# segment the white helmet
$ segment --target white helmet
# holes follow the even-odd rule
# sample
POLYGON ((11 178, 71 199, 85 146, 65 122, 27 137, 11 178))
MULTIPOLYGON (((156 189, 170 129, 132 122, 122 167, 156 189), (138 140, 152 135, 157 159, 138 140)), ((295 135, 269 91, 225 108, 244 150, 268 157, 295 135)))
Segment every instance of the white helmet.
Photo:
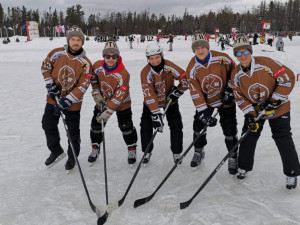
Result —
POLYGON ((149 44, 146 48, 146 57, 149 58, 149 57, 154 55, 158 55, 160 54, 163 58, 163 48, 157 43, 153 43, 149 44))

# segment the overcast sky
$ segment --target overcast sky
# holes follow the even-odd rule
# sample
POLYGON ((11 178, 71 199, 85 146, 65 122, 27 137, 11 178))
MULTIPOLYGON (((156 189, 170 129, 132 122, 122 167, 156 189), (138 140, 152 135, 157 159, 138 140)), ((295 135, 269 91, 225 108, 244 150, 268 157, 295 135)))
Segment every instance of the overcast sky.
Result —
MULTIPOLYGON (((26 8, 37 9, 42 12, 50 7, 55 8, 59 11, 62 10, 64 11, 69 7, 76 4, 81 4, 85 13, 86 19, 91 14, 96 14, 100 12, 103 15, 115 11, 115 12, 132 11, 140 12, 149 9, 150 13, 161 13, 167 16, 174 14, 178 16, 182 16, 186 8, 191 15, 198 15, 202 13, 206 13, 210 10, 217 11, 226 5, 231 6, 234 12, 245 12, 245 10, 251 10, 252 6, 260 4, 261 0, 224 0, 220 1, 214 0, 105 0, 76 0, 78 1, 70 0, 47 0, 43 1, 31 0, 1 0, 2 7, 3 7, 7 13, 7 7, 21 7, 25 4, 26 8)), ((266 0, 267 4, 270 0, 266 0)))

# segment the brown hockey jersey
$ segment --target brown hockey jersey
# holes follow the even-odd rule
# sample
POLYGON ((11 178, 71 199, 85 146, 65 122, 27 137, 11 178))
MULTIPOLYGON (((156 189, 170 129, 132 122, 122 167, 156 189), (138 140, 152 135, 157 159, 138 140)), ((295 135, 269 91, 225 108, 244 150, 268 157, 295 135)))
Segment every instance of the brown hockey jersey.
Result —
POLYGON ((275 113, 264 117, 265 118, 276 118, 290 111, 290 102, 288 96, 294 87, 295 81, 294 73, 290 69, 278 62, 266 57, 253 57, 252 55, 251 68, 248 72, 243 72, 240 63, 232 72, 231 80, 233 87, 236 101, 241 110, 246 114, 249 113, 255 116, 261 110, 259 106, 263 101, 269 98, 271 101, 282 100, 281 104, 279 108, 275 110, 275 113))
POLYGON ((203 65, 197 61, 196 56, 191 59, 186 71, 187 73, 187 79, 189 86, 190 93, 194 104, 198 112, 207 109, 208 107, 212 108, 216 108, 220 107, 221 103, 221 97, 225 87, 227 86, 231 87, 230 81, 230 75, 235 65, 234 61, 230 58, 227 54, 215 51, 209 51, 210 57, 208 62, 203 65))
MULTIPOLYGON (((141 72, 141 82, 144 98, 144 103, 149 107, 150 111, 154 114, 160 113, 160 107, 164 107, 167 102, 167 95, 171 89, 174 85, 174 81, 177 80, 179 81, 178 89, 184 92, 188 87, 187 81, 185 75, 185 71, 170 61, 164 59, 165 64, 164 67, 160 73, 154 71, 149 64, 145 66, 141 72)), ((170 103, 173 104, 175 103, 170 103)))
MULTIPOLYGON (((83 98, 83 96, 88 88, 89 87, 92 74, 91 73, 91 64, 90 60, 86 57, 84 49, 80 55, 76 56, 69 54, 67 50, 67 46, 59 48, 57 48, 51 51, 43 62, 41 68, 42 73, 46 84, 55 83, 59 88, 61 92, 61 97, 66 97, 73 103, 69 109, 71 111, 80 110, 83 98)), ((57 103, 47 95, 47 102, 53 105, 57 103)))
MULTIPOLYGON (((122 62, 122 58, 120 56, 117 62, 118 64, 115 70, 109 72, 105 69, 104 60, 100 60, 96 61, 93 65, 93 69, 92 82, 91 80, 93 90, 100 90, 103 96, 104 100, 105 106, 113 110, 125 110, 131 106, 131 101, 129 89, 130 74, 128 72, 122 62)), ((98 109, 100 107, 97 105, 98 109)))

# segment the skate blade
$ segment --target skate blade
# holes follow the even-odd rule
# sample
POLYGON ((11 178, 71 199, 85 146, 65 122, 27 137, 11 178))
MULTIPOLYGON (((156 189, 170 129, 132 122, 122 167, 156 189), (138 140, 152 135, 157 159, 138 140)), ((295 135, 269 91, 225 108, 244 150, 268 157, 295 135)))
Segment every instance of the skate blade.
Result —
POLYGON ((64 152, 60 155, 59 155, 57 159, 51 164, 47 166, 47 170, 48 169, 52 167, 58 163, 60 161, 66 156, 66 153, 64 152))
POLYGON ((128 164, 129 168, 131 169, 135 166, 135 162, 134 164, 128 164))
POLYGON ((91 167, 95 164, 97 160, 94 162, 90 163, 89 167, 91 167))
POLYGON ((70 170, 66 170, 66 173, 69 174, 75 169, 76 165, 70 170))
POLYGON ((236 182, 239 184, 243 184, 245 182, 246 178, 242 179, 240 179, 236 178, 236 182))
POLYGON ((195 167, 191 167, 191 168, 193 172, 199 170, 202 166, 202 164, 199 165, 195 167))

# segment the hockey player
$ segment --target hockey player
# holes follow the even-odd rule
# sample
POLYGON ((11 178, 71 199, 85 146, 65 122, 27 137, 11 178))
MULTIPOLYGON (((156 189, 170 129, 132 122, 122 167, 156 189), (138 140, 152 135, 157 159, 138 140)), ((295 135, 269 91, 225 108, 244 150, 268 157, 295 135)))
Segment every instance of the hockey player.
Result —
MULTIPOLYGON (((141 135, 142 150, 144 153, 153 134, 153 128, 162 133, 164 124, 161 109, 165 107, 167 102, 171 99, 172 101, 166 113, 166 116, 170 130, 171 146, 171 150, 173 154, 174 161, 177 162, 180 157, 180 153, 182 152, 183 144, 183 133, 182 131, 183 127, 182 120, 177 99, 181 96, 188 87, 185 75, 185 71, 170 61, 165 59, 164 59, 162 47, 157 43, 150 43, 146 49, 146 56, 149 63, 145 66, 141 72, 141 81, 144 97, 144 103, 140 126, 141 125, 140 135, 141 135), (178 86, 174 86, 175 79, 179 81, 178 86)), ((146 164, 149 162, 153 148, 153 142, 150 148, 144 159, 143 163, 146 164)))
POLYGON ((286 176, 286 188, 291 189, 296 188, 297 184, 297 177, 300 173, 300 167, 298 157, 292 137, 290 122, 290 101, 288 97, 294 86, 295 82, 294 73, 284 65, 267 57, 257 57, 252 56, 252 48, 248 40, 245 36, 242 35, 236 38, 233 51, 235 55, 240 63, 233 71, 231 80, 236 98, 236 102, 245 115, 244 125, 242 132, 245 133, 248 129, 252 130, 239 146, 238 167, 237 179, 244 179, 247 172, 253 170, 255 148, 263 127, 265 120, 268 120, 274 140, 280 153, 283 165, 283 171, 286 176), (267 111, 263 119, 257 122, 254 120, 260 111, 268 106, 267 111))
MULTIPOLYGON (((225 141, 228 152, 237 143, 237 131, 236 108, 233 94, 230 82, 230 75, 235 65, 234 61, 226 54, 219 52, 210 50, 209 43, 203 34, 199 32, 195 32, 192 41, 192 49, 195 54, 195 56, 191 59, 186 71, 191 96, 196 109, 193 126, 194 134, 194 139, 198 136, 206 124, 211 127, 215 126, 218 119, 211 117, 215 107, 219 110, 220 118, 220 123, 225 137, 225 141)), ((195 152, 191 162, 190 166, 195 169, 201 164, 205 156, 204 147, 207 143, 205 131, 195 143, 195 152)), ((230 156, 228 162, 228 169, 230 174, 236 174, 237 170, 237 155, 236 152, 230 156)))
MULTIPOLYGON (((88 88, 91 78, 91 64, 82 47, 84 43, 84 35, 80 27, 73 25, 67 35, 67 44, 65 47, 57 48, 51 51, 43 62, 41 69, 45 80, 47 91, 48 91, 47 102, 42 120, 42 126, 45 132, 48 147, 51 152, 50 156, 45 162, 46 166, 51 166, 56 161, 61 159, 65 154, 60 144, 60 138, 59 131, 57 126, 59 121, 61 111, 65 114, 66 122, 77 157, 80 151, 80 131, 79 127, 80 121, 80 112, 83 96, 88 88), (57 103, 55 98, 58 97, 59 101, 57 103)), ((68 151, 68 159, 65 165, 65 170, 71 170, 75 165, 75 161, 70 144, 69 142, 68 151)))
POLYGON ((128 164, 134 164, 136 161, 136 151, 137 133, 132 120, 131 102, 129 88, 130 75, 123 64, 117 44, 111 40, 106 43, 102 54, 105 60, 98 60, 93 64, 92 87, 92 94, 96 104, 94 111, 94 115, 91 122, 90 136, 92 145, 92 151, 87 160, 92 163, 95 162, 100 152, 100 144, 102 143, 101 124, 101 120, 104 120, 105 125, 112 114, 116 111, 119 127, 123 135, 123 138, 128 148, 128 164))

